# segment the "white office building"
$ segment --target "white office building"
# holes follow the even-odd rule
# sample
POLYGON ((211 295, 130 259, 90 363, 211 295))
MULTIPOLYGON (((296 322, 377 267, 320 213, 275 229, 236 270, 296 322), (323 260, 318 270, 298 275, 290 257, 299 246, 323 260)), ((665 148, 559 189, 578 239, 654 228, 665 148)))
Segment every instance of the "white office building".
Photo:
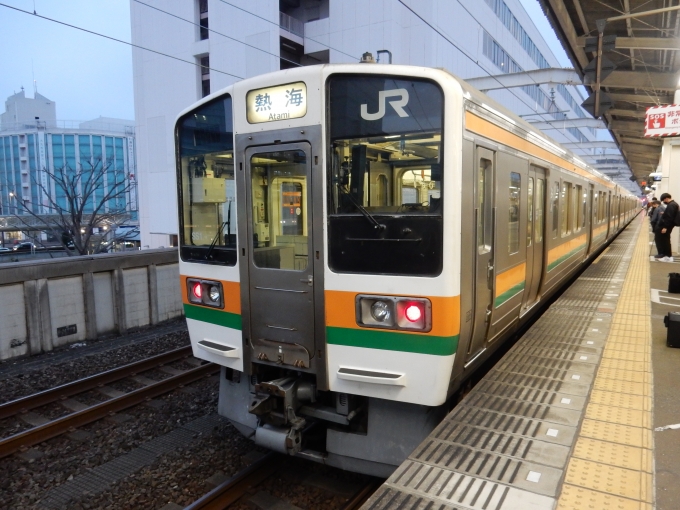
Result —
MULTIPOLYGON (((518 0, 147 0, 143 3, 131 0, 132 42, 139 47, 133 48, 133 62, 139 186, 140 226, 143 246, 151 248, 176 244, 177 216, 173 126, 178 113, 202 97, 244 78, 300 65, 357 62, 368 50, 383 63, 442 67, 463 78, 473 78, 561 66, 518 0)), ((491 90, 489 95, 528 120, 553 120, 590 117, 579 105, 586 99, 575 87, 558 84, 534 84, 510 89, 491 90)), ((557 141, 571 143, 597 140, 595 129, 563 127, 545 132, 557 141)))

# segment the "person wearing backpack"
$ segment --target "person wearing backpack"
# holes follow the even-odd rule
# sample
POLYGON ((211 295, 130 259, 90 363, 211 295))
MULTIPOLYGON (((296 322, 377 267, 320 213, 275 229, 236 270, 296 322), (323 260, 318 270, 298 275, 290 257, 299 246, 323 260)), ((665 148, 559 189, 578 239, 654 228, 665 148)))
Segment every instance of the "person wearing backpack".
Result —
POLYGON ((655 236, 655 241, 659 252, 657 260, 665 262, 673 262, 670 236, 673 229, 676 225, 680 225, 680 214, 678 214, 679 206, 672 198, 669 193, 663 193, 660 198, 661 202, 665 204, 666 208, 656 225, 655 236))

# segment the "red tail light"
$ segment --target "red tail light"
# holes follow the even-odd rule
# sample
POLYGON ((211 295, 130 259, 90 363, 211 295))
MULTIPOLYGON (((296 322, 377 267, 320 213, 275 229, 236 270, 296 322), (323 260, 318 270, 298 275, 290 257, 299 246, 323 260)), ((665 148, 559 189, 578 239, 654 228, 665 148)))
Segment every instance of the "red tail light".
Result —
POLYGON ((200 282, 195 282, 192 289, 193 294, 196 298, 200 300, 202 297, 202 286, 200 282))
POLYGON ((405 316, 410 322, 414 323, 419 321, 423 316, 423 310, 421 305, 416 303, 411 303, 406 306, 404 312, 405 316))

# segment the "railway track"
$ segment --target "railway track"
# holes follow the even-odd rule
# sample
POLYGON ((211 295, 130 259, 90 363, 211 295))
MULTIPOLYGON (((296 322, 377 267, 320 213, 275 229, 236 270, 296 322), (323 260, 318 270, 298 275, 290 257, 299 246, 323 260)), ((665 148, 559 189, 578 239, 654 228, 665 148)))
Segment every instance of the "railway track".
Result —
MULTIPOLYGON (((184 510, 222 510, 237 502, 251 493, 253 489, 275 473, 282 467, 285 457, 271 451, 249 466, 218 486, 190 505, 184 510)), ((342 510, 356 510, 375 492, 382 482, 372 479, 353 495, 342 508, 342 510)))
MULTIPOLYGON (((0 440, 0 459, 52 438, 126 409, 218 372, 219 366, 212 364, 206 364, 169 377, 165 379, 56 419, 0 440)), ((192 348, 186 347, 164 353, 142 361, 130 364, 48 390, 0 405, 0 419, 5 419, 50 403, 58 402, 72 396, 102 387, 109 384, 190 356, 192 348)))

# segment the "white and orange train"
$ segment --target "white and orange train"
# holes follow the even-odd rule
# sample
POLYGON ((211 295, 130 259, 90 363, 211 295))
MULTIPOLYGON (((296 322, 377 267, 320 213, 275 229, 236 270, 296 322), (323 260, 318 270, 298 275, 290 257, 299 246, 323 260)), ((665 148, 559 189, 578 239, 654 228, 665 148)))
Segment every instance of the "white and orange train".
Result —
POLYGON ((457 391, 482 362, 608 242, 639 210, 638 200, 498 104, 444 70, 396 65, 353 64, 302 67, 243 80, 203 99, 180 115, 175 128, 179 204, 181 273, 184 307, 195 356, 222 365, 218 412, 261 446, 356 471, 387 476, 440 421, 457 391))

